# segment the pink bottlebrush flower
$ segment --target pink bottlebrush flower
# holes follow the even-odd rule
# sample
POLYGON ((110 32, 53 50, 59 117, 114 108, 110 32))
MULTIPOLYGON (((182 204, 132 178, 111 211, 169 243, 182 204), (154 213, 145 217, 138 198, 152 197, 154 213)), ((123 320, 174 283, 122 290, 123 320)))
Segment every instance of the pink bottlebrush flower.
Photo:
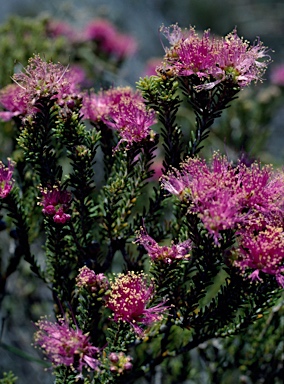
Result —
POLYGON ((132 271, 129 271, 126 275, 122 274, 118 275, 114 282, 111 283, 109 295, 107 299, 107 307, 111 309, 114 313, 114 321, 124 321, 130 323, 139 337, 143 335, 143 330, 138 324, 149 326, 162 319, 162 314, 167 308, 163 302, 153 307, 147 308, 154 294, 154 286, 152 282, 148 286, 146 274, 142 273, 136 274, 132 271))
POLYGON ((190 158, 181 164, 181 169, 172 171, 161 178, 162 187, 186 202, 189 211, 198 215, 207 231, 212 235, 217 245, 221 230, 230 229, 238 230, 239 224, 243 226, 254 221, 254 227, 259 228, 269 222, 279 226, 283 221, 284 199, 284 172, 274 172, 270 166, 261 167, 257 162, 248 166, 240 162, 234 167, 227 158, 215 153, 209 165, 199 158, 190 158))
POLYGON ((106 20, 102 19, 98 19, 90 22, 86 27, 83 32, 83 39, 87 40, 87 41, 91 40, 96 42, 98 46, 98 49, 107 54, 112 55, 119 59, 123 59, 131 55, 135 52, 137 48, 137 44, 135 40, 130 36, 123 34, 119 33, 113 24, 106 20))
POLYGON ((276 85, 283 87, 284 85, 284 64, 280 64, 280 65, 273 67, 271 73, 271 82, 276 85))
POLYGON ((40 346, 48 358, 56 366, 62 364, 66 366, 71 367, 77 371, 81 372, 84 367, 92 369, 96 371, 99 365, 99 360, 94 356, 97 356, 99 352, 98 348, 90 344, 88 335, 83 333, 81 329, 74 329, 70 327, 65 320, 59 319, 58 323, 50 322, 46 320, 41 320, 36 323, 38 329, 35 335, 35 343, 40 346))
POLYGON ((80 267, 78 276, 76 278, 76 286, 79 288, 86 288, 91 290, 91 292, 95 292, 103 290, 104 292, 108 290, 109 286, 109 283, 107 278, 103 273, 97 274, 86 266, 85 266, 81 268, 80 267))
POLYGON ((43 206, 42 211, 44 215, 49 216, 53 216, 53 221, 59 224, 64 224, 71 219, 70 214, 66 213, 70 206, 71 200, 71 196, 70 192, 66 191, 67 190, 62 191, 56 186, 50 189, 41 189, 42 196, 42 200, 39 204, 43 206))
POLYGON ((149 129, 156 122, 155 117, 155 112, 146 108, 141 94, 137 91, 135 92, 129 87, 122 88, 118 87, 105 91, 100 92, 98 95, 83 97, 83 105, 82 112, 85 118, 95 122, 102 121, 110 128, 118 131, 120 138, 117 149, 121 142, 127 142, 127 148, 134 142, 139 142, 144 139, 149 135, 152 136, 153 132, 149 129))
POLYGON ((259 41, 252 46, 237 35, 236 29, 224 38, 211 37, 210 32, 206 31, 200 37, 192 26, 189 30, 182 31, 176 24, 172 30, 163 27, 162 31, 168 39, 171 46, 170 48, 165 48, 166 54, 164 60, 163 66, 171 69, 172 73, 177 76, 186 76, 195 75, 200 78, 201 84, 195 88, 198 90, 210 89, 221 82, 227 82, 235 84, 241 88, 246 86, 253 81, 261 80, 262 75, 266 69, 269 59, 266 47, 259 41))
POLYGON ((248 268, 254 270, 249 277, 253 280, 262 280, 259 276, 259 272, 275 275, 277 281, 280 286, 284 287, 284 267, 283 263, 284 257, 284 235, 283 228, 276 227, 268 225, 264 230, 260 231, 256 234, 251 231, 250 228, 245 228, 241 233, 239 240, 240 245, 239 250, 241 256, 240 260, 235 261, 235 265, 244 270, 248 268))
POLYGON ((211 83, 209 82, 205 87, 208 89, 214 86, 219 82, 224 81, 232 82, 242 88, 250 84, 251 82, 260 80, 267 67, 268 62, 270 58, 267 54, 267 49, 259 40, 252 46, 237 35, 236 29, 221 40, 216 40, 217 50, 218 51, 215 65, 211 74, 216 80, 211 83), (268 60, 264 60, 266 57, 268 60))
POLYGON ((210 165, 207 165, 205 161, 198 158, 190 158, 182 164, 180 171, 172 171, 161 178, 162 187, 187 202, 189 206, 189 211, 198 215, 207 230, 213 237, 217 244, 220 236, 220 231, 233 228, 239 223, 241 219, 237 188, 238 184, 236 171, 225 157, 221 157, 219 154, 215 153, 210 165))
POLYGON ((134 242, 141 244, 145 249, 148 253, 150 258, 154 261, 158 261, 160 260, 168 264, 170 264, 175 260, 185 259, 189 258, 189 251, 192 247, 192 241, 188 240, 178 244, 171 244, 171 246, 159 246, 157 242, 151 237, 147 233, 145 228, 141 227, 137 240, 134 242))
POLYGON ((116 352, 111 352, 108 357, 108 358, 110 362, 110 371, 118 374, 122 374, 126 371, 127 371, 131 370, 133 366, 131 362, 132 358, 132 357, 129 356, 122 352, 114 353, 116 352))
POLYGON ((14 184, 14 180, 12 179, 14 167, 14 163, 9 159, 8 160, 8 164, 7 168, 0 160, 0 198, 2 199, 8 196, 14 184))
POLYGON ((75 97, 79 96, 79 91, 77 91, 77 86, 74 82, 75 77, 72 73, 68 75, 68 68, 60 64, 48 63, 44 61, 37 55, 31 58, 30 58, 27 66, 24 72, 14 74, 13 79, 17 85, 21 88, 24 98, 28 100, 28 113, 34 113, 34 103, 41 98, 46 97, 57 100, 58 104, 64 103, 64 100, 69 96, 75 97))
POLYGON ((0 112, 0 119, 4 121, 9 121, 13 118, 19 116, 24 116, 27 114, 28 104, 28 97, 24 90, 20 88, 17 84, 10 84, 3 88, 0 92, 0 104, 5 110, 0 112))
POLYGON ((240 202, 243 207, 249 208, 253 211, 267 215, 275 214, 280 211, 283 212, 284 204, 284 173, 280 171, 274 173, 272 166, 267 165, 262 167, 258 163, 254 162, 249 168, 243 164, 240 164, 238 168, 239 174, 238 176, 241 181, 238 188, 240 193, 240 202))

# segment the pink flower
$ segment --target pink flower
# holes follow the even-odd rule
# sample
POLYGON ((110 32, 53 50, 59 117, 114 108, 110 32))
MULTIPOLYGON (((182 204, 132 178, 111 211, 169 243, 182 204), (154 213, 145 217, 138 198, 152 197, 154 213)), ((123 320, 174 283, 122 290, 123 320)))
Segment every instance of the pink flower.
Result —
POLYGON ((15 117, 20 116, 24 116, 27 114, 28 104, 28 95, 16 84, 11 84, 1 89, 0 94, 0 105, 6 110, 0 112, 0 119, 4 121, 8 121, 15 117))
POLYGON ((39 203, 44 207, 42 210, 43 214, 47 216, 53 216, 53 221, 60 224, 64 224, 71 219, 71 215, 65 212, 69 209, 71 201, 71 196, 70 192, 66 191, 67 190, 62 191, 56 186, 51 189, 41 189, 42 197, 42 201, 39 203))
POLYGON ((187 240, 179 244, 173 244, 170 246, 159 246, 157 242, 151 237, 146 232, 145 228, 141 227, 136 243, 143 245, 145 249, 148 253, 150 258, 154 261, 158 261, 160 260, 170 265, 174 260, 185 259, 189 257, 189 250, 191 250, 192 244, 191 240, 187 240))
POLYGON ((133 142, 139 142, 144 139, 153 134, 150 128, 156 121, 155 118, 155 112, 146 108, 141 95, 138 91, 134 92, 130 87, 120 88, 120 87, 101 92, 97 95, 88 96, 84 97, 82 112, 85 118, 97 122, 102 121, 110 128, 118 131, 120 138, 117 149, 121 142, 126 142, 127 149, 133 142))
POLYGON ((250 276, 251 280, 262 280, 259 276, 259 272, 275 275, 277 281, 280 286, 284 287, 284 274, 283 276, 284 268, 283 264, 284 256, 284 235, 283 228, 276 227, 268 225, 264 230, 260 231, 256 234, 252 232, 249 228, 243 230, 239 239, 240 247, 239 246, 240 260, 235 261, 235 265, 239 267, 243 270, 247 268, 254 270, 250 276))
POLYGON ((109 287, 109 283, 107 278, 103 273, 97 274, 86 266, 85 266, 81 268, 80 267, 78 276, 76 278, 76 284, 78 288, 85 288, 90 289, 91 293, 103 290, 104 293, 109 287))
POLYGON ((137 47, 136 41, 131 37, 127 35, 119 33, 113 24, 106 20, 102 19, 98 19, 92 21, 88 24, 83 32, 83 38, 88 41, 89 40, 95 41, 98 45, 98 49, 105 53, 115 56, 119 59, 123 59, 131 55, 136 51, 137 47))
POLYGON ((77 78, 72 70, 68 75, 68 68, 58 63, 59 64, 48 63, 44 61, 38 56, 31 57, 26 68, 25 67, 25 72, 14 74, 13 79, 20 88, 24 99, 28 101, 27 109, 29 113, 34 113, 34 103, 41 98, 48 97, 52 99, 56 99, 58 104, 63 104, 68 97, 79 97, 79 92, 77 89, 77 78))
POLYGON ((12 179, 14 166, 13 162, 9 159, 8 160, 8 167, 4 167, 6 166, 0 161, 0 198, 2 199, 8 196, 14 184, 14 180, 12 179))
POLYGON ((154 287, 152 283, 148 286, 146 275, 142 273, 136 274, 132 271, 130 271, 125 275, 120 273, 112 284, 111 282, 111 288, 109 296, 107 300, 107 307, 111 309, 114 313, 114 321, 124 321, 131 324, 138 336, 143 336, 143 329, 136 324, 139 324, 149 326, 162 319, 162 313, 167 309, 163 302, 153 307, 147 308, 154 294, 154 287))
POLYGON ((46 27, 48 36, 52 38, 57 38, 61 36, 63 36, 67 38, 70 42, 73 42, 78 40, 78 32, 69 24, 60 20, 48 20, 47 25, 46 27))
POLYGON ((90 344, 88 335, 84 334, 80 329, 73 329, 63 319, 59 319, 59 323, 53 323, 45 320, 41 320, 36 323, 38 330, 35 334, 35 341, 42 349, 55 366, 63 364, 63 365, 71 367, 80 372, 82 371, 83 367, 89 368, 96 370, 99 365, 99 361, 95 356, 99 353, 99 349, 90 344))
POLYGON ((197 90, 210 89, 221 82, 227 82, 235 84, 241 87, 245 87, 253 81, 261 80, 262 75, 266 69, 268 63, 263 59, 267 58, 270 59, 267 54, 267 50, 259 40, 252 46, 246 41, 239 37, 236 30, 230 33, 224 38, 211 37, 209 31, 205 31, 202 36, 198 35, 193 27, 188 30, 183 31, 175 24, 172 29, 163 27, 162 31, 169 41, 171 48, 165 48, 166 54, 164 60, 163 66, 171 69, 172 73, 177 76, 185 76, 196 75, 200 80, 201 84, 195 87, 197 90))
POLYGON ((279 86, 284 86, 284 64, 281 64, 272 68, 271 77, 271 82, 279 86))
POLYGON ((198 215, 204 226, 213 237, 217 245, 222 231, 229 229, 237 230, 240 225, 245 225, 254 221, 254 226, 269 222, 279 225, 283 219, 284 199, 284 172, 273 172, 271 167, 267 166, 262 167, 257 163, 247 166, 241 162, 234 167, 227 158, 215 153, 210 164, 199 158, 190 158, 181 165, 181 171, 174 170, 161 178, 162 187, 182 200, 187 203, 189 211, 198 215))
POLYGON ((205 227, 212 236, 217 244, 220 236, 220 231, 233 228, 240 222, 241 218, 238 197, 238 180, 236 175, 236 171, 225 157, 222 157, 215 152, 211 164, 207 165, 205 161, 198 158, 190 158, 181 165, 181 171, 172 172, 166 175, 161 178, 162 187, 171 193, 175 194, 189 205, 189 211, 198 215, 205 227))
POLYGON ((283 214, 284 202, 284 173, 280 171, 274 173, 272 166, 267 165, 262 167, 256 162, 249 167, 242 164, 238 167, 239 174, 238 176, 241 181, 239 188, 240 196, 239 196, 241 205, 254 211, 269 216, 282 212, 283 214))

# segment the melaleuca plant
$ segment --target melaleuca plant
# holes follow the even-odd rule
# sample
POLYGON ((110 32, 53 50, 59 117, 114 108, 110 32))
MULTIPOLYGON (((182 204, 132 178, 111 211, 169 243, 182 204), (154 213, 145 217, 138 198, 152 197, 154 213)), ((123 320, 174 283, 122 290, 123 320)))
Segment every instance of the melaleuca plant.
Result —
POLYGON ((257 162, 248 165, 241 159, 235 163, 216 151, 208 162, 198 155, 215 121, 243 87, 260 79, 266 67, 266 50, 259 41, 253 46, 239 38, 236 31, 223 38, 211 37, 208 31, 200 38, 194 30, 183 31, 176 25, 171 28, 161 28, 171 44, 155 77, 140 79, 137 91, 127 87, 110 88, 106 90, 82 92, 68 67, 43 61, 40 56, 31 57, 25 71, 14 75, 14 85, 6 91, 6 112, 17 124, 17 146, 20 156, 15 164, 10 161, 0 168, 0 194, 3 217, 8 216, 16 228, 15 251, 3 276, 2 293, 7 278, 16 268, 22 256, 30 264, 32 269, 51 289, 56 320, 40 319, 36 324, 35 342, 52 364, 57 383, 132 383, 142 377, 150 381, 158 365, 178 356, 186 356, 189 351, 213 339, 231 337, 241 334, 279 300, 284 284, 284 250, 283 219, 284 173, 257 162), (181 128, 176 124, 176 115, 184 102, 193 110, 197 121, 189 142, 185 142, 181 128), (159 183, 152 181, 157 150, 164 150, 162 173, 159 183), (44 267, 40 266, 31 249, 35 238, 43 239, 44 267))

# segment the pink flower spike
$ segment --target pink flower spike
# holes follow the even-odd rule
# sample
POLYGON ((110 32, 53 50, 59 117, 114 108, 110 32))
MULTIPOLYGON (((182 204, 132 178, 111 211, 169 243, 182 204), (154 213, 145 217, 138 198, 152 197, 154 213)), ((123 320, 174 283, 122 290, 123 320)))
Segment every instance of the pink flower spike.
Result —
POLYGON ((88 335, 84 334, 78 327, 76 330, 70 327, 70 325, 64 320, 60 318, 58 323, 50 322, 46 320, 41 320, 36 323, 38 329, 35 335, 35 343, 40 346, 50 361, 56 366, 63 364, 63 365, 71 367, 77 371, 82 372, 83 367, 89 368, 96 370, 99 365, 99 361, 96 356, 98 355, 99 349, 90 344, 88 335))
POLYGON ((112 284, 111 282, 110 293, 107 300, 107 307, 113 311, 114 315, 114 321, 123 321, 127 322, 132 326, 139 337, 143 336, 143 330, 138 324, 149 326, 156 322, 161 320, 163 312, 167 309, 164 302, 148 309, 147 306, 153 297, 154 293, 154 289, 153 282, 148 286, 146 274, 142 273, 136 274, 132 271, 130 271, 125 275, 120 273, 112 284))
POLYGON ((7 197, 12 189, 14 184, 14 180, 12 179, 14 167, 14 163, 9 159, 8 160, 8 164, 7 168, 0 160, 0 198, 2 199, 7 197))

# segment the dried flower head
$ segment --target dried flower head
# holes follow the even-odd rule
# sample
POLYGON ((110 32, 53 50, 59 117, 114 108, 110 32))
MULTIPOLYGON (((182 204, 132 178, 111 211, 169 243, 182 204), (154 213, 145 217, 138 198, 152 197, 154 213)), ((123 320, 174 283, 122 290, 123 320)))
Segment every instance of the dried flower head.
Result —
POLYGON ((47 357, 55 366, 63 364, 80 372, 82 371, 83 367, 90 368, 94 370, 98 369, 99 363, 97 356, 100 350, 90 344, 88 335, 84 334, 80 329, 74 329, 62 319, 59 319, 58 323, 54 323, 46 320, 41 320, 36 323, 38 329, 35 335, 35 341, 37 345, 39 345, 47 357))
POLYGON ((131 324, 138 336, 143 336, 143 331, 139 324, 148 326, 154 324, 153 323, 162 319, 162 314, 167 308, 163 302, 153 307, 147 308, 154 295, 154 287, 153 283, 148 284, 147 277, 144 273, 134 273, 133 271, 129 271, 126 275, 120 273, 117 277, 110 285, 110 293, 107 299, 107 307, 111 309, 114 313, 114 320, 127 322, 131 324))
POLYGON ((2 199, 8 196, 14 184, 14 180, 12 178, 13 174, 14 164, 9 158, 8 160, 8 164, 7 168, 0 160, 0 198, 2 199))

